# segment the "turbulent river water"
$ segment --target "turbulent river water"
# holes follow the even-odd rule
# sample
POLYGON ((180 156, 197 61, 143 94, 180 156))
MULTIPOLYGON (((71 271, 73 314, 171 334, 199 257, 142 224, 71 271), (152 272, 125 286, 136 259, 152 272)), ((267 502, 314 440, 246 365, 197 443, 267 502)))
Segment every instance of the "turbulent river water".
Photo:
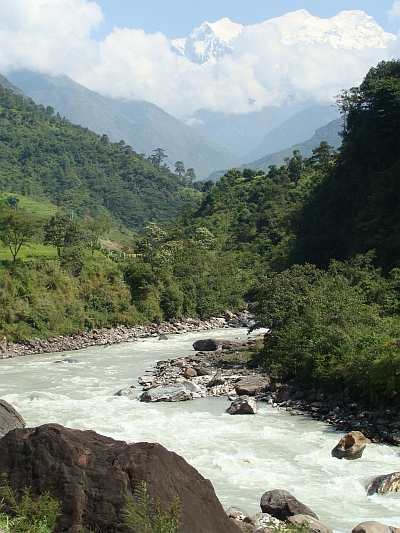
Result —
POLYGON ((233 338, 246 336, 246 329, 225 329, 171 336, 167 342, 152 338, 134 342, 104 347, 94 347, 67 354, 78 360, 78 364, 54 364, 61 354, 48 354, 0 360, 0 396, 14 406, 25 418, 29 427, 53 421, 77 429, 93 429, 100 433, 125 441, 156 441, 181 455, 204 476, 210 479, 223 506, 240 505, 251 515, 260 511, 259 502, 263 492, 276 488, 288 490, 317 514, 322 522, 337 532, 350 532, 357 523, 367 520, 375 520, 400 528, 400 494, 366 496, 365 484, 370 477, 400 470, 400 449, 385 445, 369 444, 360 460, 348 461, 332 458, 330 453, 342 434, 323 424, 302 416, 292 416, 286 412, 261 403, 257 415, 234 416, 227 414, 228 400, 224 398, 197 399, 191 402, 146 404, 127 397, 118 397, 113 394, 124 386, 136 385, 135 396, 141 393, 137 378, 151 368, 157 360, 194 354, 192 343, 199 338, 233 338))

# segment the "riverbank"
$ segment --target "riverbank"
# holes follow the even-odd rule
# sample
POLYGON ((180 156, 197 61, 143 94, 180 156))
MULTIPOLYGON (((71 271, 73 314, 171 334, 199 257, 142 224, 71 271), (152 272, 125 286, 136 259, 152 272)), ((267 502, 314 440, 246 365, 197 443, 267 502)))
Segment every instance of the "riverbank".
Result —
POLYGON ((146 376, 141 379, 140 383, 145 391, 158 386, 189 380, 197 387, 198 396, 227 396, 233 399, 237 395, 248 394, 255 397, 258 402, 265 402, 277 409, 284 410, 293 416, 306 415, 335 427, 339 431, 347 432, 355 430, 360 431, 373 442, 390 444, 400 446, 400 403, 394 399, 391 404, 374 404, 353 395, 348 390, 332 392, 313 388, 296 380, 284 382, 278 381, 258 368, 254 368, 253 362, 242 356, 243 351, 252 350, 257 342, 261 342, 262 338, 253 337, 243 341, 215 341, 214 346, 208 342, 208 348, 187 357, 158 362, 151 376, 146 376))
POLYGON ((92 346, 103 346, 135 341, 141 339, 163 335, 181 334, 198 331, 204 331, 226 327, 245 327, 250 315, 246 312, 235 314, 227 311, 223 317, 213 317, 205 319, 183 319, 172 323, 164 322, 158 324, 126 326, 122 325, 111 328, 103 328, 77 334, 63 335, 49 339, 29 339, 18 343, 8 342, 5 337, 0 344, 0 359, 47 353, 55 353, 80 350, 92 346))

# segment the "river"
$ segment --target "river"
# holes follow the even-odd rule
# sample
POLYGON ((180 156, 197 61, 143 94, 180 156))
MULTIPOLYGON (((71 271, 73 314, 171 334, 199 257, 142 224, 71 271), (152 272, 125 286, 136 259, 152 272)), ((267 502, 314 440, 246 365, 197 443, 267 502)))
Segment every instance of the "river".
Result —
POLYGON ((0 360, 0 396, 14 406, 25 418, 29 427, 55 422, 77 429, 93 429, 102 434, 125 441, 156 441, 181 455, 204 476, 210 479, 223 506, 240 505, 251 515, 259 511, 260 497, 264 492, 275 488, 286 489, 315 512, 323 523, 337 532, 349 533, 357 523, 367 520, 375 520, 400 528, 400 494, 366 496, 365 483, 369 477, 400 470, 400 449, 386 445, 369 444, 360 460, 348 461, 332 458, 330 452, 343 434, 306 416, 292 416, 286 412, 261 403, 257 415, 233 416, 226 413, 229 402, 224 398, 197 399, 191 402, 146 404, 127 397, 113 396, 120 388, 136 385, 135 396, 142 391, 136 380, 158 360, 194 354, 192 343, 199 338, 234 338, 247 336, 244 328, 169 336, 169 341, 160 341, 156 338, 104 347, 94 347, 67 354, 78 360, 78 364, 54 364, 61 354, 47 354, 0 360))

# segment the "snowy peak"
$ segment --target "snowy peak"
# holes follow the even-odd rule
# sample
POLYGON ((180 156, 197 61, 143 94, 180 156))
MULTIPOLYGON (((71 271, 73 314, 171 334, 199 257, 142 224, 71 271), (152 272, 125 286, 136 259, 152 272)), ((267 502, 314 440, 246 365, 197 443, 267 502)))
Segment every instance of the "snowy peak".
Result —
POLYGON ((278 27, 281 33, 283 44, 292 45, 301 42, 308 44, 320 44, 325 43, 329 44, 334 48, 354 49, 361 50, 365 48, 386 48, 389 42, 395 39, 394 35, 385 32, 375 21, 372 17, 360 10, 344 11, 329 19, 322 19, 311 15, 305 10, 298 10, 277 18, 271 19, 262 23, 263 26, 272 24, 278 27))
POLYGON ((192 61, 199 64, 208 63, 214 63, 227 53, 232 53, 233 48, 230 44, 231 40, 237 36, 242 30, 244 26, 231 22, 228 18, 224 18, 214 23, 205 22, 200 26, 192 31, 187 38, 176 39, 172 41, 171 49, 175 52, 186 57, 192 61))
MULTIPOLYGON (((311 15, 308 11, 301 9, 276 18, 270 19, 259 25, 264 26, 273 25, 279 29, 282 43, 289 46, 301 43, 314 45, 321 44, 327 44, 336 49, 362 50, 369 48, 387 48, 390 42, 395 40, 395 36, 384 31, 371 16, 360 10, 343 11, 329 19, 322 19, 311 15)), ((244 26, 231 22, 227 17, 213 23, 205 22, 200 26, 192 31, 188 37, 173 40, 171 48, 174 52, 185 57, 198 64, 209 63, 215 63, 226 54, 234 52, 234 40, 243 30, 244 26)))

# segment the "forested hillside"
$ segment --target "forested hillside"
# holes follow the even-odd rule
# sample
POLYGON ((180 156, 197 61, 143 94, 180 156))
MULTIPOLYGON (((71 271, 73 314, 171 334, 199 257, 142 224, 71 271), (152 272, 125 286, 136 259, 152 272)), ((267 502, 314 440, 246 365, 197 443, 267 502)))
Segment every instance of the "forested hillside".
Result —
POLYGON ((48 199, 66 212, 73 212, 79 217, 89 215, 95 218, 109 216, 131 228, 141 228, 147 222, 157 219, 173 219, 178 209, 194 195, 193 191, 164 165, 162 159, 153 164, 123 142, 111 143, 107 137, 97 135, 87 129, 74 125, 59 116, 54 116, 54 110, 50 107, 37 106, 31 101, 0 87, 0 191, 14 192, 40 200, 48 199))

